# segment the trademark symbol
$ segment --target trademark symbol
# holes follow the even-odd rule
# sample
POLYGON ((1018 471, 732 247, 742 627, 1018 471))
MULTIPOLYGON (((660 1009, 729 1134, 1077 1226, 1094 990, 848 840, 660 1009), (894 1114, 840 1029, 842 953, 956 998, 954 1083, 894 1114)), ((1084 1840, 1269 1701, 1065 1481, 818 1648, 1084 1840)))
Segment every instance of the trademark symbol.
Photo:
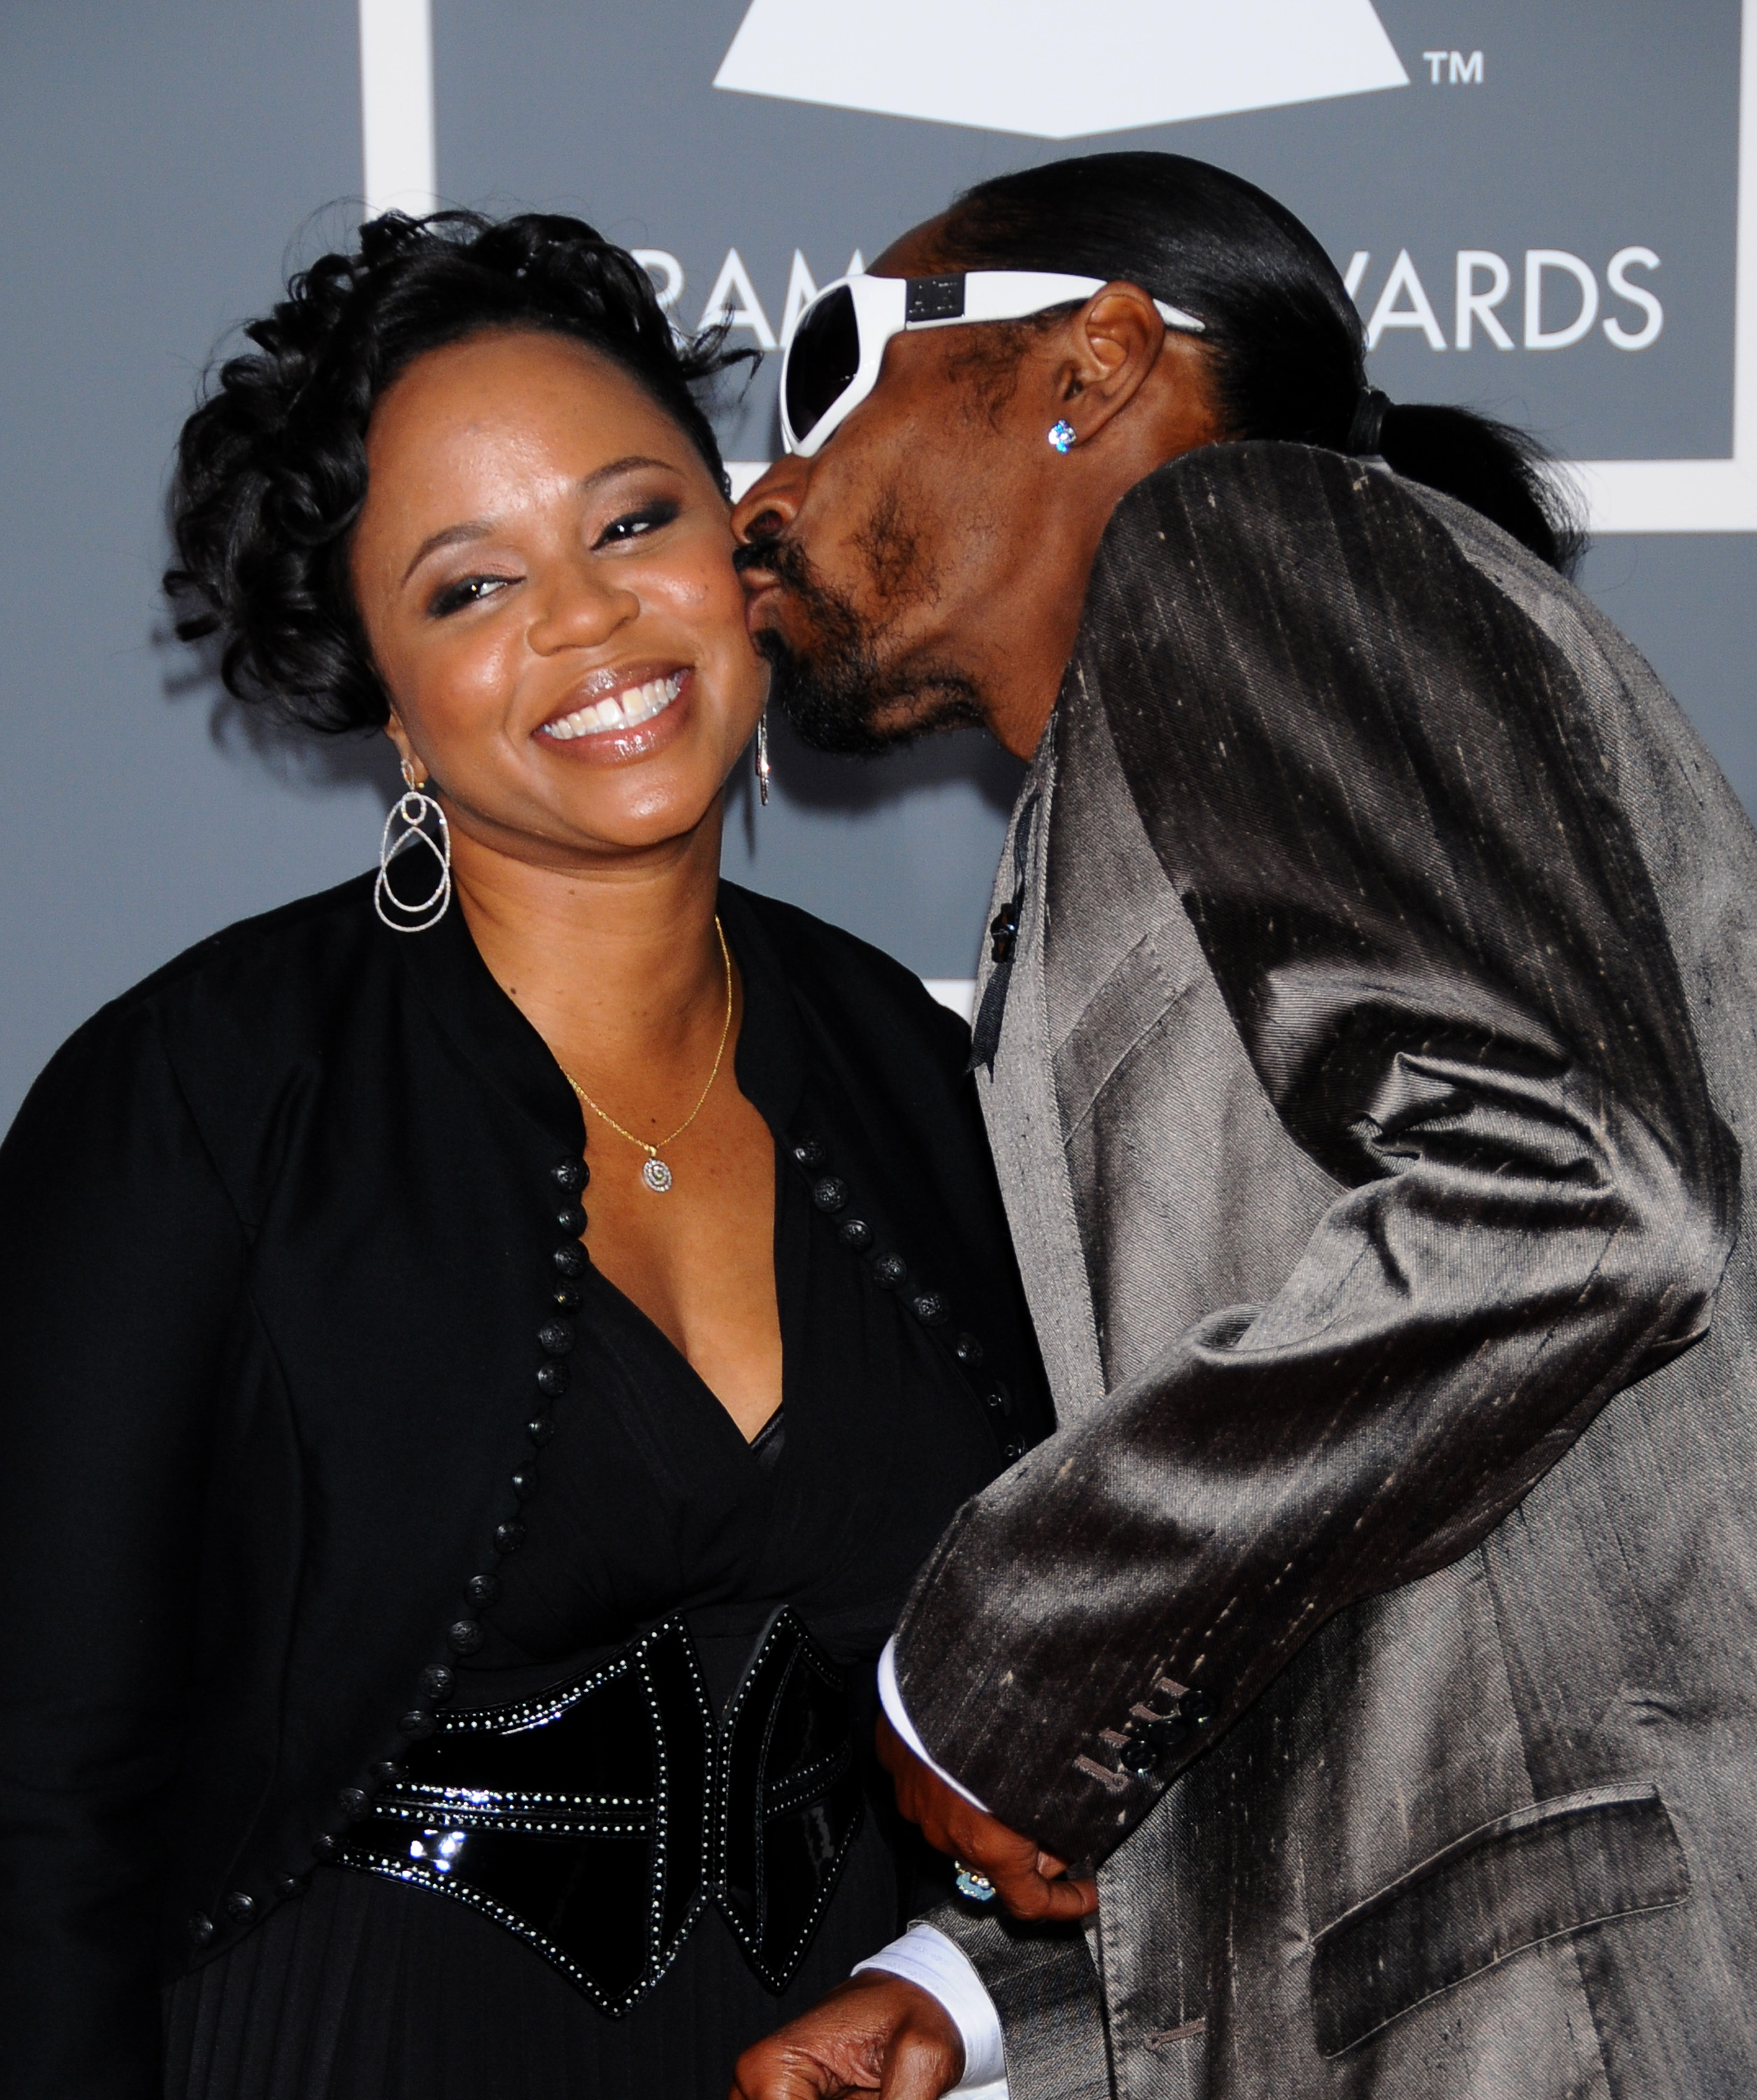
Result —
POLYGON ((1467 55, 1459 51, 1424 51, 1421 57, 1429 64, 1431 85, 1449 85, 1484 84, 1484 55, 1479 49, 1467 55))

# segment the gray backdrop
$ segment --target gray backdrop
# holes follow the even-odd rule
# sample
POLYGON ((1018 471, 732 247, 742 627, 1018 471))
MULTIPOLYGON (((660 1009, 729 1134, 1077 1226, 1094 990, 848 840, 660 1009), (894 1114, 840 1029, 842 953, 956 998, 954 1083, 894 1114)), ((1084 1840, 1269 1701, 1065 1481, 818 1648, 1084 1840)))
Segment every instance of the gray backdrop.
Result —
MULTIPOLYGON (((1105 68, 1126 68, 1143 0, 1051 10, 1037 0, 757 0, 805 26, 819 102, 714 87, 748 0, 433 0, 437 182, 448 201, 576 209, 629 245, 675 258, 678 318, 693 326, 724 279, 748 341, 781 333, 797 255, 819 285, 986 173, 1090 147, 1148 144, 1221 161, 1281 195, 1315 226, 1381 323, 1375 375, 1393 396, 1468 400, 1533 426, 1569 457, 1592 460, 1723 457, 1732 445, 1740 11, 1737 1, 1378 0, 1377 16, 1408 83, 1088 139, 1028 135, 945 120, 946 106, 995 119, 995 81, 1053 67, 1082 110, 1103 102, 1105 68), (832 105, 863 97, 844 64, 876 23, 905 42, 934 120, 832 105), (1478 255, 1468 289, 1508 289, 1459 346, 1459 254, 1478 255), (954 18, 996 61, 956 70, 939 28, 954 18)), ((214 927, 357 871, 373 854, 391 774, 377 746, 264 741, 220 696, 202 664, 169 639, 157 593, 167 457, 212 344, 273 298, 285 269, 347 235, 363 191, 357 30, 354 0, 162 0, 129 10, 89 0, 10 0, 0 18, 0 157, 7 173, 1 436, 7 471, 0 787, 5 1001, 0 1007, 0 1123, 57 1042, 97 1004, 214 927)), ((978 738, 952 738, 874 766, 815 757, 777 736, 778 796, 760 812, 742 794, 729 829, 728 871, 850 925, 934 979, 969 976, 1013 766, 978 738)), ((1588 560, 1586 585, 1647 651, 1707 737, 1748 806, 1757 806, 1757 735, 1749 701, 1757 627, 1757 536, 1604 536, 1588 560)), ((1158 0, 1262 77, 1231 104, 1299 93, 1299 67, 1262 25, 1287 0, 1158 0)), ((773 448, 774 355, 742 398, 721 405, 728 457, 759 461, 773 448)), ((1359 37, 1367 0, 1299 0, 1359 37)))

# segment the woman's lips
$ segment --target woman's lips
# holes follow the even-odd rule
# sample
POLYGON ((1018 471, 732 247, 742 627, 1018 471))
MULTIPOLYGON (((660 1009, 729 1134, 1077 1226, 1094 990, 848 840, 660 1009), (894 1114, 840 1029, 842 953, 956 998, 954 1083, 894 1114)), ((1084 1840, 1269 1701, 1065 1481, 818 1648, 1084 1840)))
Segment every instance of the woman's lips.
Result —
POLYGON ((588 681, 588 697, 568 712, 541 725, 538 734, 560 742, 624 734, 646 724, 669 708, 682 692, 688 673, 682 668, 654 674, 636 683, 620 681, 602 692, 592 692, 588 681))

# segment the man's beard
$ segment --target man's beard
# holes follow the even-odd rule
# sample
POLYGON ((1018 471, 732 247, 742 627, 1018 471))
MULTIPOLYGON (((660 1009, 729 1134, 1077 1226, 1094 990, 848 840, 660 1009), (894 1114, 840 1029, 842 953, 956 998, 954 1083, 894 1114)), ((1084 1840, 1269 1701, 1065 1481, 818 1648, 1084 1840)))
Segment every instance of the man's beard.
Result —
POLYGON ((739 550, 740 567, 759 567, 776 576, 804 615, 810 640, 805 649, 795 649, 776 629, 759 629, 754 640, 773 668, 772 695, 803 740, 819 750, 846 754, 876 755, 939 730, 982 726, 986 718, 974 682, 956 670, 932 666, 906 671, 885 668, 881 651, 882 630, 820 579, 798 545, 779 538, 739 550), (877 717, 895 708, 895 726, 880 726, 877 717))

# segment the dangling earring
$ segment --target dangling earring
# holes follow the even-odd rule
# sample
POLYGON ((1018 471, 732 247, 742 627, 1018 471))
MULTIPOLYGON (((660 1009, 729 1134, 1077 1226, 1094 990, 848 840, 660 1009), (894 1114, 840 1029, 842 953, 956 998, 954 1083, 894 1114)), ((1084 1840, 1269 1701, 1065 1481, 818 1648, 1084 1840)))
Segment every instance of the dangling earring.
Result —
POLYGON ((754 767, 761 805, 766 806, 770 797, 770 770, 767 726, 767 708, 766 703, 760 716, 756 734, 754 757, 754 767))
POLYGON ((407 791, 386 816, 381 842, 380 868, 374 889, 374 904, 377 915, 387 927, 401 933, 428 930, 444 917, 452 895, 451 849, 448 822, 440 805, 423 792, 408 760, 404 759, 400 769, 407 791), (397 854, 417 841, 433 854, 439 867, 439 881, 429 898, 415 903, 405 903, 391 890, 388 880, 390 865, 397 854), (438 843, 423 827, 430 814, 437 821, 438 843), (404 829, 392 840, 393 827, 400 821, 404 829), (408 915, 399 919, 391 915, 391 911, 408 915))
POLYGON ((1047 433, 1047 441, 1051 447, 1064 456, 1071 449, 1077 441, 1077 433, 1066 420, 1058 420, 1047 433))

